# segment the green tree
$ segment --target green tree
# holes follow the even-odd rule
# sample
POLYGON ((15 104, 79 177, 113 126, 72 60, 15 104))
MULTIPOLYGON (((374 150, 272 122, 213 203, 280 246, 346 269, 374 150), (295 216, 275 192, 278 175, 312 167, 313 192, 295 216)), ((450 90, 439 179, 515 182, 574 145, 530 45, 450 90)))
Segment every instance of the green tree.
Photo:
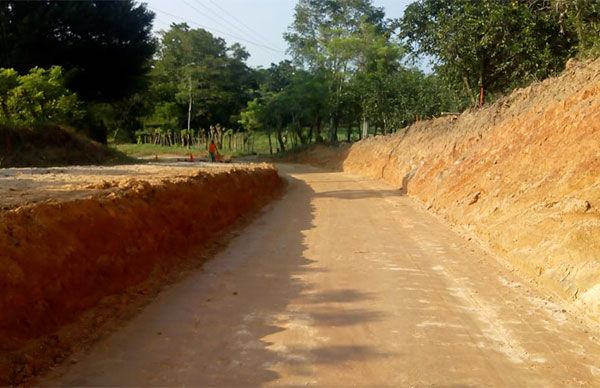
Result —
POLYGON ((68 89, 73 90, 85 104, 86 115, 76 123, 78 128, 87 131, 96 140, 106 143, 108 122, 126 122, 121 106, 130 104, 133 95, 146 89, 150 61, 155 51, 155 42, 152 32, 153 13, 147 10, 146 6, 133 0, 112 0, 66 1, 43 0, 39 1, 0 1, 0 67, 13 68, 23 75, 33 67, 48 68, 57 64, 64 69, 65 82, 68 89))
POLYGON ((6 124, 29 125, 41 124, 50 122, 64 124, 71 123, 81 118, 82 114, 77 96, 68 90, 64 85, 63 73, 60 67, 56 66, 49 69, 34 68, 28 74, 20 76, 14 69, 0 69, 0 121, 6 124))
POLYGON ((295 17, 288 33, 284 35, 290 46, 290 51, 298 64, 304 65, 313 70, 322 72, 328 75, 330 124, 329 141, 333 143, 337 142, 337 132, 343 109, 344 102, 343 97, 346 92, 352 74, 360 64, 362 59, 361 42, 361 35, 364 30, 368 29, 383 33, 386 28, 383 9, 375 7, 370 0, 300 0, 295 9, 295 17))
POLYGON ((461 82, 474 103, 484 104, 486 93, 503 92, 529 81, 543 78, 561 69, 571 52, 572 44, 570 37, 562 33, 558 24, 550 15, 550 11, 537 8, 537 2, 501 1, 484 0, 475 2, 470 0, 420 0, 408 6, 401 22, 401 35, 411 46, 415 53, 430 55, 437 61, 436 70, 448 80, 455 83, 461 82))
POLYGON ((552 0, 553 8, 557 14, 560 26, 563 31, 574 31, 577 37, 577 47, 580 54, 584 56, 600 56, 600 3, 596 0, 552 0))
POLYGON ((67 86, 85 101, 113 101, 128 96, 145 87, 144 77, 149 68, 149 61, 154 53, 155 46, 151 31, 154 14, 148 10, 144 4, 137 4, 132 0, 121 0, 59 1, 44 0, 40 1, 0 1, 0 67, 13 68, 22 74, 35 67, 48 68, 55 65, 62 66, 65 71, 67 86))
POLYGON ((254 74, 245 64, 248 54, 238 43, 228 48, 223 39, 215 37, 204 29, 192 29, 186 24, 173 24, 168 31, 162 32, 158 55, 151 75, 152 83, 151 89, 156 108, 175 103, 179 111, 177 115, 179 126, 188 128, 197 127, 207 128, 213 125, 238 126, 239 113, 253 96, 254 74))

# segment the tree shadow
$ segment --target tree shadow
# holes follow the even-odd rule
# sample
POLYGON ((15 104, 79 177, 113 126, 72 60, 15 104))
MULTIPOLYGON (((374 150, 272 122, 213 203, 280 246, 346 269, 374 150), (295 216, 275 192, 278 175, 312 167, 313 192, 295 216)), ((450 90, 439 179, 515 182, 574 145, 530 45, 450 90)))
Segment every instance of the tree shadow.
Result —
POLYGON ((312 294, 306 298, 311 302, 315 304, 328 303, 346 303, 369 300, 375 299, 373 293, 369 293, 352 289, 340 289, 338 290, 330 291, 312 294))
POLYGON ((399 190, 391 189, 393 190, 378 190, 367 189, 363 190, 338 190, 322 192, 315 194, 315 198, 333 198, 350 200, 357 199, 379 198, 398 197, 403 196, 403 193, 399 190))
MULTIPOLYGON (((75 365, 64 365, 55 377, 42 382, 47 385, 162 386, 166 385, 223 386, 257 386, 280 380, 279 368, 299 376, 307 374, 307 368, 380 358, 391 356, 374 347, 362 344, 288 346, 273 338, 291 328, 289 323, 310 331, 325 327, 349 327, 382 320, 386 315, 381 311, 353 307, 353 303, 374 299, 374 294, 350 288, 319 292, 315 291, 315 285, 302 278, 309 274, 328 274, 329 270, 307 256, 306 233, 314 228, 315 209, 312 201, 319 197, 306 182, 288 175, 288 193, 265 210, 261 216, 203 268, 164 292, 150 305, 118 331, 98 343, 75 365), (301 312, 293 308, 299 302, 308 307, 301 312)), ((330 193, 350 197, 374 195, 369 191, 330 193)))

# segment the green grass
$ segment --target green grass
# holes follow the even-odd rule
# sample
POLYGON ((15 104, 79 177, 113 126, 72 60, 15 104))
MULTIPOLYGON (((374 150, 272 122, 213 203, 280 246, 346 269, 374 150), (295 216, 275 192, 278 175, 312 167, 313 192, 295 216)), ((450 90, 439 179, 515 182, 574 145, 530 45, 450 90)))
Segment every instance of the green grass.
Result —
MULTIPOLYGON (((266 132, 254 132, 254 150, 257 154, 268 155, 269 153, 269 146, 268 137, 266 132)), ((276 141, 275 136, 271 135, 271 139, 273 143, 273 151, 276 152, 276 147, 275 143, 276 141)))
MULTIPOLYGON (((142 157, 166 155, 180 155, 183 157, 187 156, 191 152, 196 156, 199 154, 206 154, 206 149, 195 147, 190 148, 179 146, 166 146, 151 144, 113 144, 111 147, 122 153, 132 157, 142 157)), ((237 157, 253 154, 264 155, 269 155, 269 144, 267 132, 261 132, 255 131, 254 136, 253 152, 242 152, 229 150, 225 145, 218 150, 223 155, 237 157)), ((288 139, 286 154, 291 151, 296 151, 303 148, 298 142, 296 149, 292 149, 292 139, 288 139)), ((272 146, 274 154, 277 152, 278 144, 275 133, 271 135, 272 146)), ((346 141, 346 130, 341 128, 337 135, 340 142, 346 141)), ((358 129, 354 128, 352 139, 354 141, 358 139, 358 129)), ((326 128, 324 129, 323 136, 327 136, 326 128)), ((289 132, 288 137, 293 136, 289 132)))
MULTIPOLYGON (((191 152, 195 154, 208 152, 203 147, 199 148, 196 146, 190 148, 179 146, 167 146, 151 144, 139 144, 123 143, 119 144, 115 143, 111 147, 127 155, 134 157, 141 157, 158 155, 187 155, 191 152)), ((258 154, 269 154, 268 138, 266 133, 260 132, 254 133, 254 148, 253 152, 245 152, 229 150, 226 144, 218 150, 220 153, 227 156, 241 156, 255 153, 258 154)), ((276 147, 274 135, 272 137, 274 152, 276 147)))
POLYGON ((197 153, 201 150, 197 148, 188 149, 187 147, 175 146, 164 146, 152 144, 113 144, 111 147, 129 156, 137 157, 172 154, 180 155, 185 155, 191 153, 197 153))

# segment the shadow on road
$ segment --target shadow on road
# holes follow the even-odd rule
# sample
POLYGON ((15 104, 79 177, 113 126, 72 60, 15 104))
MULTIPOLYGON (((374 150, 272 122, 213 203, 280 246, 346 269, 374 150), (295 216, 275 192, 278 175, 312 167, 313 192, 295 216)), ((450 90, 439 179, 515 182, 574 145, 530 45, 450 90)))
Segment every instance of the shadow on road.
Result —
MULTIPOLYGON (((339 346, 321 343, 273 345, 272 336, 287 335, 291 338, 315 331, 320 327, 346 327, 381 320, 386 316, 383 312, 369 309, 352 308, 353 303, 374 299, 373 294, 350 288, 319 292, 316 285, 303 281, 303 275, 319 273, 327 276, 328 270, 306 256, 305 234, 314 227, 315 210, 312 201, 319 197, 305 181, 287 175, 289 186, 288 194, 274 206, 269 215, 269 225, 275 228, 272 240, 266 236, 264 242, 275 255, 269 255, 268 262, 259 257, 248 257, 248 263, 254 272, 245 275, 255 279, 248 282, 253 288, 252 297, 244 300, 238 299, 236 314, 232 319, 233 330, 224 335, 225 342, 235 344, 231 350, 231 356, 236 361, 223 362, 216 360, 204 370, 202 383, 217 383, 221 385, 261 385, 278 380, 281 376, 278 371, 285 370, 287 378, 311 375, 311 368, 317 368, 321 365, 343 365, 348 362, 373 358, 390 357, 372 346, 352 345, 339 346), (230 362, 237 364, 236 368, 231 368, 230 362), (301 310, 298 305, 305 306, 301 310)), ((211 311, 210 314, 226 314, 226 311, 211 311)), ((356 195, 351 192, 342 192, 341 195, 356 195)), ((366 191, 358 195, 368 195, 366 191)))
POLYGON ((394 197, 398 197, 404 195, 398 190, 374 190, 341 190, 322 192, 315 195, 316 198, 329 198, 346 199, 350 200, 355 199, 377 198, 394 197))

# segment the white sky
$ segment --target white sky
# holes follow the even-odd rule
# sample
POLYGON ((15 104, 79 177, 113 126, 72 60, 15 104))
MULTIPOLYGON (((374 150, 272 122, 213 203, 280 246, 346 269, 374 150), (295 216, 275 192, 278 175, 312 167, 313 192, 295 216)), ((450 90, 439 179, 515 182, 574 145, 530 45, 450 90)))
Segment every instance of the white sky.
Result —
MULTIPOLYGON (((238 42, 244 46, 251 55, 248 61, 249 65, 254 67, 259 66, 267 67, 272 63, 276 63, 286 58, 285 52, 287 45, 282 36, 292 22, 296 0, 142 0, 156 15, 154 25, 155 31, 167 29, 172 22, 186 22, 193 28, 201 27, 226 40, 228 44, 238 42)), ((374 5, 385 8, 387 18, 397 18, 401 16, 406 6, 415 0, 373 0, 374 5)))

